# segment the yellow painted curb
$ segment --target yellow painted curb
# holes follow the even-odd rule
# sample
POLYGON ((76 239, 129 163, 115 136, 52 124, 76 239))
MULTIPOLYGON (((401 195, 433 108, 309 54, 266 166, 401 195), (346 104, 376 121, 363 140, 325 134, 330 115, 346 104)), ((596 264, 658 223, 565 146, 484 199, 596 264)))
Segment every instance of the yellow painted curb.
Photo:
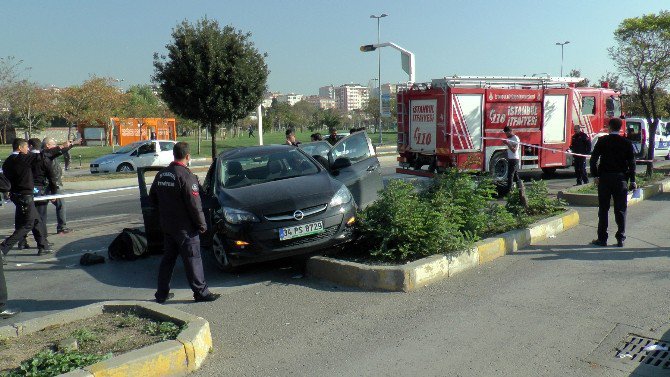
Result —
POLYGON ((170 340, 158 343, 122 354, 86 367, 69 372, 66 376, 79 377, 89 376, 100 377, 153 377, 185 375, 200 368, 212 348, 212 341, 209 323, 202 318, 156 303, 140 301, 107 301, 64 311, 14 324, 9 326, 0 327, 0 333, 9 337, 24 336, 56 325, 68 323, 81 319, 91 318, 106 312, 116 312, 134 309, 143 314, 162 321, 168 320, 188 326, 178 335, 177 340, 170 340))
POLYGON ((338 284, 370 290, 393 291, 413 291, 432 282, 446 278, 458 273, 492 261, 504 255, 512 253, 519 249, 545 239, 575 226, 579 223, 579 214, 574 210, 568 210, 564 214, 551 217, 540 221, 525 229, 515 230, 477 242, 472 250, 447 255, 441 254, 430 256, 404 265, 388 266, 377 266, 339 260, 327 257, 313 257, 309 259, 306 270, 309 276, 330 281, 338 284))

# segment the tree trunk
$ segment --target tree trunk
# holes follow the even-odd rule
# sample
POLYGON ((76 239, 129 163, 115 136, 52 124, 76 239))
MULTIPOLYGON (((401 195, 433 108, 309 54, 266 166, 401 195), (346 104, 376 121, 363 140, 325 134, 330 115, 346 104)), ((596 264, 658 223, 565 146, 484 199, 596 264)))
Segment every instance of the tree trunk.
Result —
POLYGON ((216 157, 217 153, 216 141, 217 137, 217 127, 214 123, 210 123, 210 129, 209 129, 211 136, 211 152, 212 159, 213 161, 216 157))
POLYGON ((198 125, 197 132, 197 154, 200 155, 201 153, 201 127, 202 126, 198 125))

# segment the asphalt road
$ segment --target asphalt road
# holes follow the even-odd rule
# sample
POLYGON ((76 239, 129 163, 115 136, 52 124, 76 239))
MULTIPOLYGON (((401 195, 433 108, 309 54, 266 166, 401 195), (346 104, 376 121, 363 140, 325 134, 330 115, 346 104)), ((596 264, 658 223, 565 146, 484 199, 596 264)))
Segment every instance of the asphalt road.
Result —
MULTIPOLYGON (((665 208, 670 196, 661 195, 629 209, 629 239, 625 248, 595 249, 585 245, 594 237, 595 209, 580 208, 581 226, 536 246, 410 294, 364 292, 304 278, 300 264, 290 260, 250 266, 235 274, 220 274, 208 253, 203 253, 206 277, 213 291, 224 294, 218 302, 194 304, 180 263, 172 279, 176 296, 170 305, 210 320, 215 349, 197 376, 317 375, 330 376, 368 375, 487 376, 627 376, 631 374, 592 365, 593 358, 612 355, 590 355, 618 322, 644 329, 661 328, 670 323, 668 289, 670 285, 670 226, 665 208)), ((11 305, 22 308, 21 320, 104 300, 149 300, 153 298, 159 256, 132 262, 109 261, 99 266, 79 267, 78 258, 87 251, 106 255, 106 248, 123 227, 142 226, 137 192, 131 191, 67 200, 69 223, 75 233, 49 236, 58 251, 54 256, 36 257, 36 250, 11 251, 5 268, 11 305)), ((0 234, 8 234, 12 224, 13 205, 0 208, 0 234)), ((566 170, 550 183, 550 187, 571 186, 575 176, 566 170)), ((383 173, 393 172, 392 163, 383 158, 383 173)), ((48 216, 55 221, 53 205, 48 216)), ((52 220, 49 230, 56 231, 52 220)), ((10 323, 0 320, 0 326, 10 323)))

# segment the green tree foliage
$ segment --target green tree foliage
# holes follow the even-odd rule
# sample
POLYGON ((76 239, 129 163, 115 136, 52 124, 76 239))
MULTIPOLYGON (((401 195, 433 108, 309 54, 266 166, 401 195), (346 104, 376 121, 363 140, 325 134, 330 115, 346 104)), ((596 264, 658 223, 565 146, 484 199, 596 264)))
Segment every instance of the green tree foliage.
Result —
MULTIPOLYGON (((577 69, 573 69, 568 73, 567 77, 582 78, 581 71, 582 70, 577 69)), ((588 78, 583 78, 585 79, 576 84, 577 87, 587 87, 589 86, 589 82, 588 78)))
MULTIPOLYGON (((649 136, 648 160, 653 160, 656 129, 660 117, 659 90, 665 88, 670 81, 670 12, 662 11, 657 14, 649 14, 638 17, 624 19, 615 31, 614 36, 616 44, 608 49, 609 54, 622 75, 632 80, 637 92, 636 98, 640 104, 643 113, 650 125, 649 136)), ((647 174, 651 175, 653 168, 653 163, 649 162, 647 166, 647 174)))
POLYGON ((134 85, 129 88, 125 95, 125 103, 122 110, 121 116, 135 118, 172 117, 171 113, 165 104, 158 95, 154 93, 151 86, 147 85, 134 85))
POLYGON ((9 88, 10 94, 9 101, 11 114, 18 120, 21 127, 27 129, 29 137, 32 137, 33 130, 45 128, 49 124, 55 113, 55 95, 53 91, 42 88, 35 83, 26 80, 22 80, 12 84, 9 88))
POLYGON ((200 20, 194 25, 185 21, 175 27, 172 33, 173 42, 167 45, 167 56, 154 55, 154 80, 161 87, 161 96, 173 112, 185 118, 193 120, 209 127, 212 138, 212 156, 216 157, 216 140, 217 130, 220 124, 232 125, 252 112, 261 102, 266 89, 266 83, 269 72, 265 60, 266 55, 258 52, 251 40, 251 34, 242 32, 230 26, 220 27, 217 21, 205 18, 200 20))
POLYGON ((624 87, 624 83, 619 74, 607 71, 604 75, 600 77, 598 84, 605 82, 609 83, 609 88, 623 93, 624 87))

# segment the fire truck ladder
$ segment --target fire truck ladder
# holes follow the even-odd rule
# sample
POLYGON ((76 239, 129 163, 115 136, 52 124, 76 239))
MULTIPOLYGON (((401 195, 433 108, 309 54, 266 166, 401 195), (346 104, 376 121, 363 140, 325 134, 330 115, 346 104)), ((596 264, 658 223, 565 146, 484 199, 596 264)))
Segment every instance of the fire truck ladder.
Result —
POLYGON ((548 88, 564 88, 578 83, 584 80, 583 78, 567 77, 529 77, 523 76, 519 77, 511 76, 455 76, 446 77, 439 79, 433 79, 431 84, 435 87, 464 87, 487 88, 535 88, 539 89, 548 88))

